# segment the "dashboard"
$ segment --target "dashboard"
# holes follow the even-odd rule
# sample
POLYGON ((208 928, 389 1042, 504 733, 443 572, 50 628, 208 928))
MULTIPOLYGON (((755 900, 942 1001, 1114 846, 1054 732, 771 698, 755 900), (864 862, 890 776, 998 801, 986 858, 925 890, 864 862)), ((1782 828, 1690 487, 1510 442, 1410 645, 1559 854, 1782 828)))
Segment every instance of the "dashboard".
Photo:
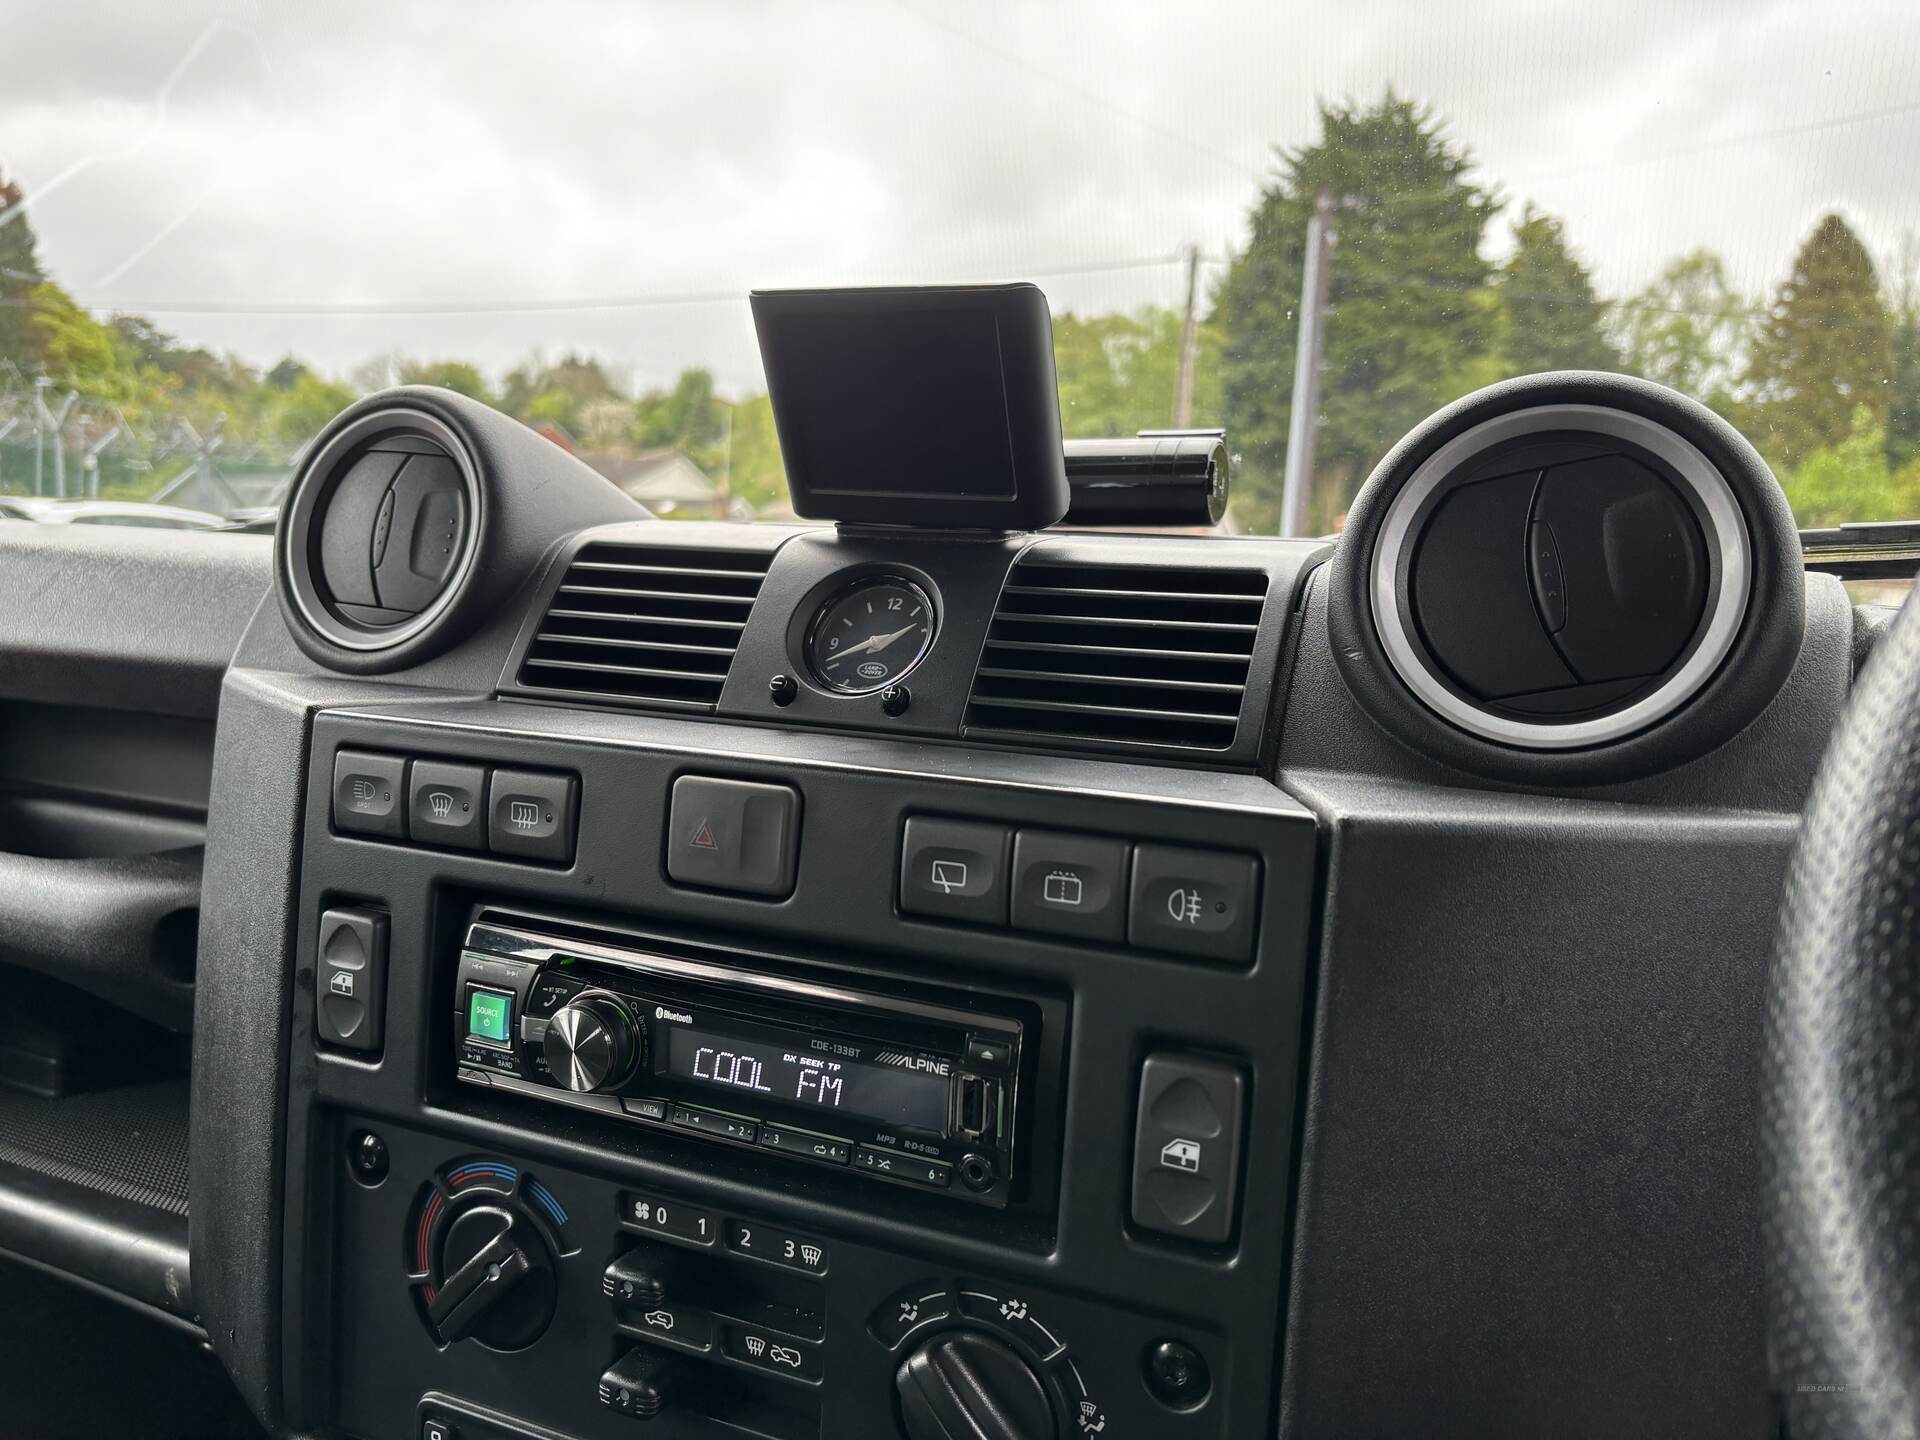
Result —
POLYGON ((300 477, 219 685, 198 903, 186 1237, 190 1293, 138 1275, 125 1283, 203 1333, 253 1410, 275 1433, 431 1440, 639 1436, 784 1440, 1234 1440, 1261 1435, 1769 1435, 1757 1174, 1757 1036, 1778 891, 1800 806, 1856 667, 1855 614, 1837 580, 1804 572, 1784 500, 1750 446, 1698 407, 1616 376, 1515 381, 1435 417, 1381 464, 1337 541, 656 522, 548 442, 446 391, 388 391, 343 414, 300 477))

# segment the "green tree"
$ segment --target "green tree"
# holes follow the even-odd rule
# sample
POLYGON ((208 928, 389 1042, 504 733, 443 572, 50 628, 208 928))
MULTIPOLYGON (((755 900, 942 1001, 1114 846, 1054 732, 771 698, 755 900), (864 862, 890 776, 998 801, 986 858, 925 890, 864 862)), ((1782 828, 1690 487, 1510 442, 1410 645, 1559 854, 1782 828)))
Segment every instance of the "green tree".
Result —
POLYGON ((1751 342, 1755 318, 1753 304, 1733 286, 1721 257, 1701 248, 1673 260, 1647 287, 1615 306, 1615 318, 1626 370, 1701 400, 1731 417, 1738 408, 1735 397, 1751 342))
POLYGON ((49 376, 60 389, 76 391, 87 403, 118 408, 134 421, 143 420, 171 388, 159 368, 143 364, 130 343, 115 327, 99 322, 58 285, 49 281, 35 287, 27 294, 29 340, 40 372, 49 376))
POLYGON ((47 281, 37 254, 37 240, 24 205, 24 195, 19 185, 0 176, 0 361, 12 364, 24 378, 31 375, 37 364, 29 322, 31 292, 47 281))
POLYGON ((710 475, 721 471, 726 464, 726 441, 729 422, 726 406, 716 397, 712 373, 699 367, 682 371, 671 390, 650 392, 635 401, 631 440, 642 449, 673 448, 685 454, 710 475))
POLYGON ((276 363, 266 374, 265 383, 270 387, 277 390, 289 390, 298 382, 301 377, 309 373, 308 368, 295 357, 289 354, 276 363))
POLYGON ((1920 460, 1920 313, 1911 313, 1901 319, 1892 336, 1890 388, 1887 422, 1888 461, 1897 468, 1920 460))
POLYGON ((747 502, 756 512, 786 503, 788 496, 784 467, 769 396, 758 392, 732 405, 728 441, 727 471, 732 495, 747 502))
POLYGON ((1216 297, 1214 317, 1224 333, 1223 408, 1231 442, 1244 461, 1236 481, 1239 519, 1251 530, 1275 527, 1289 426, 1297 318, 1308 225, 1319 191, 1332 197, 1338 242, 1333 257, 1316 455, 1314 521, 1324 525, 1342 511, 1371 464, 1401 435, 1457 391, 1457 378, 1487 352, 1493 331, 1488 308, 1475 298, 1489 284, 1490 267, 1480 254, 1484 230, 1499 203, 1470 179, 1471 154, 1447 140, 1437 116, 1391 92, 1372 106, 1322 104, 1320 140, 1280 155, 1278 173, 1254 206, 1249 244, 1233 261, 1216 297))
POLYGON ((401 383, 435 386, 492 404, 492 391, 484 375, 471 363, 452 359, 430 362, 409 362, 400 368, 401 383))
POLYGON ((1800 525, 1814 527, 1831 526, 1849 522, 1904 519, 1920 515, 1920 465, 1897 471, 1888 462, 1885 430, 1866 404, 1855 406, 1846 436, 1837 444, 1812 451, 1785 480, 1784 487, 1800 525))
POLYGON ((554 365, 524 364, 505 376, 498 407, 524 421, 558 423, 570 431, 577 429, 581 407, 610 398, 623 398, 597 358, 571 353, 554 365))
POLYGON ((1920 462, 1920 238, 1909 232, 1903 239, 1896 258, 1896 277, 1890 307, 1894 327, 1890 347, 1891 369, 1887 425, 1888 462, 1897 469, 1920 462))
POLYGON ((327 380, 304 368, 287 389, 273 391, 260 418, 260 436, 286 455, 301 446, 356 397, 352 389, 339 383, 327 380))
POLYGON ((1821 220, 1797 253, 1790 276, 1780 284, 1760 327, 1748 375, 1755 394, 1751 435, 1769 456, 1790 469, 1819 449, 1837 447, 1852 436, 1855 410, 1861 407, 1884 429, 1892 369, 1891 326, 1871 256, 1842 216, 1830 213, 1821 220))
MULTIPOLYGON (((1173 422, 1184 320, 1176 310, 1150 306, 1128 313, 1079 316, 1067 312, 1054 319, 1053 338, 1063 434, 1071 438, 1131 435, 1144 428, 1165 428, 1173 422)), ((1204 323, 1198 329, 1192 423, 1218 422, 1222 337, 1218 327, 1204 323)))
POLYGON ((1509 374, 1527 374, 1558 369, 1614 370, 1620 359, 1605 332, 1606 307, 1598 299, 1588 270, 1573 252, 1565 236, 1563 222, 1527 204, 1514 231, 1515 248, 1499 273, 1499 292, 1506 318, 1504 348, 1509 374))

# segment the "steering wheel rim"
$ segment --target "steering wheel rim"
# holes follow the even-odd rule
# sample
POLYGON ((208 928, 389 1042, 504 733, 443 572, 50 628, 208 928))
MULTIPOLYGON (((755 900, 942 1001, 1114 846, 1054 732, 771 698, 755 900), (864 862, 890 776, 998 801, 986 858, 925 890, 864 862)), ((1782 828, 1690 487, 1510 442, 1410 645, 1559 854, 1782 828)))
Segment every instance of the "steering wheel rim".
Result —
POLYGON ((1851 699, 1816 779, 1789 874, 1768 997, 1762 1095, 1763 1204, 1769 1273, 1769 1362, 1793 1440, 1920 1440, 1920 603, 1910 599, 1877 647, 1851 699))

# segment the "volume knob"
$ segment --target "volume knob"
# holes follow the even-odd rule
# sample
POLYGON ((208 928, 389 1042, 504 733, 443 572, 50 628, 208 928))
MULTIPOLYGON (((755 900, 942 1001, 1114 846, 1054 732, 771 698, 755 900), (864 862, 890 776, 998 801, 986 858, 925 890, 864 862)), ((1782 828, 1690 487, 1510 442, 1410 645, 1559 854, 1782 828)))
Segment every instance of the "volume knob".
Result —
POLYGON ((644 1047, 644 1035, 626 1008, 618 999, 607 993, 588 993, 566 1004, 550 1018, 543 1044, 544 1058, 555 1079, 573 1092, 591 1092, 618 1085, 632 1075, 644 1047))

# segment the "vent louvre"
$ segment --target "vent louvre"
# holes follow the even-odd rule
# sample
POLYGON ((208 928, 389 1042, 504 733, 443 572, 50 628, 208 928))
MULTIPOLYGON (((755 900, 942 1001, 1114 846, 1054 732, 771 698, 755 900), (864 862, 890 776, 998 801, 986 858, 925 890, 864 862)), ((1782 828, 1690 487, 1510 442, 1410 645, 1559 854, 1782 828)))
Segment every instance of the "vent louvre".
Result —
POLYGON ((771 561, 771 551, 737 551, 595 542, 584 547, 569 566, 523 659, 517 679, 521 689, 602 701, 710 713, 715 709, 740 637, 771 561))
POLYGON ((1215 751, 1231 748, 1236 736, 1268 584, 1264 571, 1063 564, 1022 560, 1009 576, 988 634, 967 710, 968 733, 992 732, 1065 741, 1089 740, 1215 751))

